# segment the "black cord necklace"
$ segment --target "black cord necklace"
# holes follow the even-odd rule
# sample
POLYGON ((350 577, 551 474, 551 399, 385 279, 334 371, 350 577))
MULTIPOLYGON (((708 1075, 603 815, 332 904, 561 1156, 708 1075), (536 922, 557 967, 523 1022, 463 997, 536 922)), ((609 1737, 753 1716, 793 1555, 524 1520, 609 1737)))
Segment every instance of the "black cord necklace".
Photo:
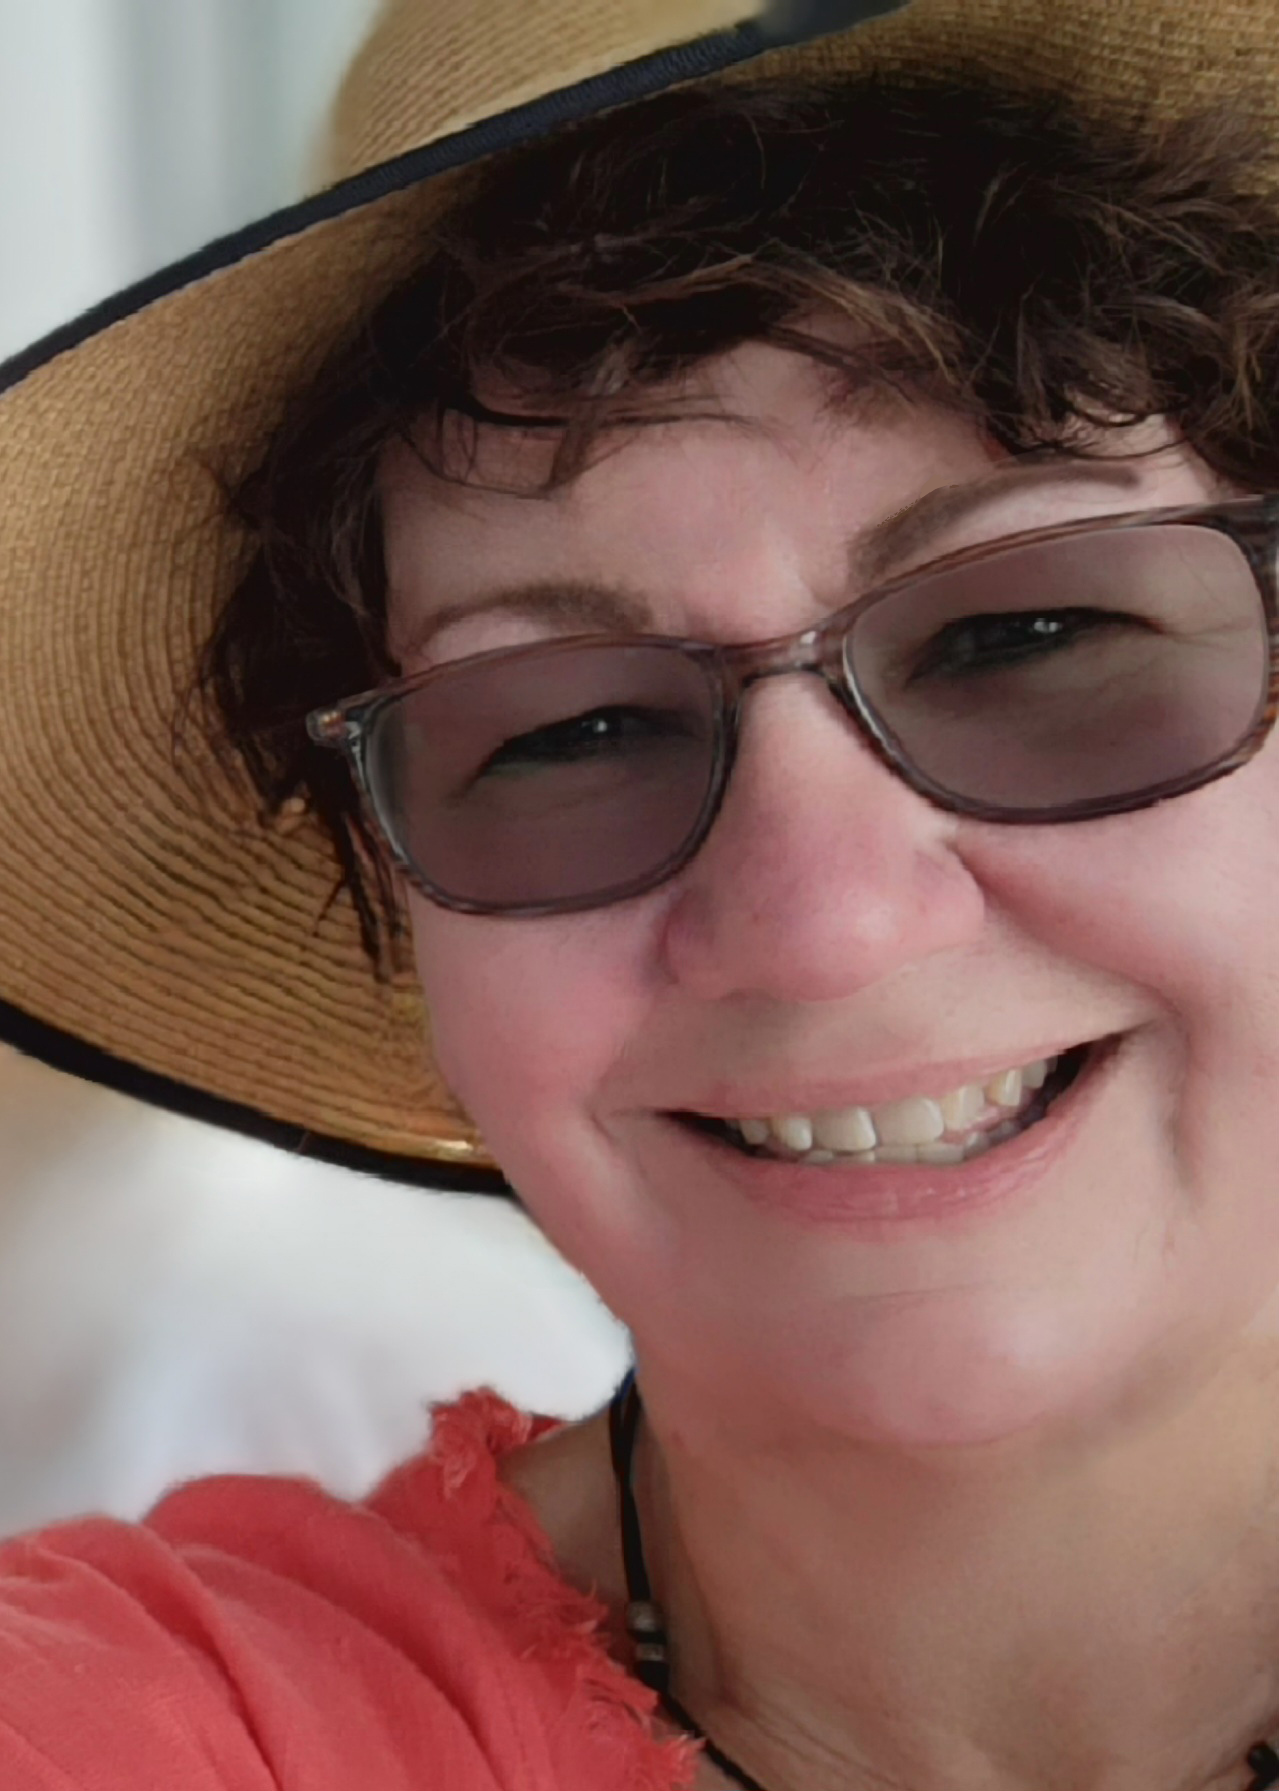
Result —
MULTIPOLYGON (((627 1374, 610 1403, 610 1435, 613 1466, 619 1492, 624 1563, 627 1586, 626 1627, 634 1643, 635 1676, 658 1693, 660 1703, 667 1716, 684 1731, 705 1744, 705 1754, 721 1772, 746 1791, 766 1791, 761 1784, 720 1750, 670 1690, 671 1666, 664 1615, 653 1599, 645 1563, 638 1514, 632 1488, 632 1462, 641 1404, 633 1370, 627 1374)), ((1268 1741, 1260 1741, 1247 1752, 1245 1764, 1255 1774, 1246 1791, 1266 1791, 1279 1784, 1279 1754, 1268 1741)))

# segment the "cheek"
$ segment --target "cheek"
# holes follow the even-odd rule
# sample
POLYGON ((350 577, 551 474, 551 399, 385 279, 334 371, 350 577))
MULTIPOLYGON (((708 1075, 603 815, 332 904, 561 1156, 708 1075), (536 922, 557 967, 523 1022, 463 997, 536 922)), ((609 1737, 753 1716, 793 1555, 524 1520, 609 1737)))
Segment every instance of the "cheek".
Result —
POLYGON ((1070 828, 1013 830, 971 865, 996 900, 1062 962, 1101 971, 1116 987, 1130 989, 1155 1018, 1168 1109, 1165 1116, 1184 1196, 1225 1249, 1232 1234, 1242 1250, 1270 1235, 1279 1253, 1279 1180, 1271 1167, 1279 1158, 1279 759, 1268 749, 1246 768, 1205 789, 1151 809, 1070 828))
POLYGON ((627 1056, 635 1041, 644 1039, 652 998, 644 967, 653 960, 638 905, 553 920, 501 922, 446 913, 411 897, 415 950, 441 1071, 542 1232, 616 1310, 652 1246, 650 1204, 645 1198, 640 1167, 623 1144, 627 1056), (619 1265, 628 1265, 618 1287, 619 1265))
POLYGON ((1254 1072, 1269 1080, 1279 1068, 1279 758, 1267 753, 1233 776, 1172 802, 1098 822, 1040 832, 1019 862, 1016 837, 1000 850, 1004 888, 1022 887, 1022 910, 1041 917, 1043 938, 1051 937, 1068 955, 1111 972, 1155 996, 1184 1027, 1191 1063, 1209 1045, 1218 1051, 1246 1050, 1254 1072))
POLYGON ((609 1091, 629 1043, 641 1035, 648 997, 642 968, 646 947, 633 907, 557 919, 501 921, 447 913, 415 895, 410 900, 414 948, 420 979, 431 1016, 434 1047, 443 1075, 512 1179, 535 1158, 553 1173, 575 1155, 599 1150, 609 1091))

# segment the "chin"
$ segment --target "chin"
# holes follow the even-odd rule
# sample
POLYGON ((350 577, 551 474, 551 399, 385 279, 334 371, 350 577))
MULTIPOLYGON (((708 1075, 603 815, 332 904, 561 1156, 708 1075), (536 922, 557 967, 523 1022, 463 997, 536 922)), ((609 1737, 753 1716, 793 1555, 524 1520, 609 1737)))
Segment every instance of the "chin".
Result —
POLYGON ((1142 1368, 1143 1351, 1126 1324, 1081 1326, 1079 1313, 1049 1314, 1041 1291, 1023 1306, 964 1303, 959 1296, 934 1295, 864 1320, 854 1337, 844 1336, 841 1352, 810 1350, 803 1403, 817 1422, 869 1444, 911 1450, 986 1448, 1003 1442, 1045 1440, 1101 1430, 1151 1377, 1142 1368), (810 1366, 815 1358, 825 1361, 825 1370, 815 1377, 810 1366))

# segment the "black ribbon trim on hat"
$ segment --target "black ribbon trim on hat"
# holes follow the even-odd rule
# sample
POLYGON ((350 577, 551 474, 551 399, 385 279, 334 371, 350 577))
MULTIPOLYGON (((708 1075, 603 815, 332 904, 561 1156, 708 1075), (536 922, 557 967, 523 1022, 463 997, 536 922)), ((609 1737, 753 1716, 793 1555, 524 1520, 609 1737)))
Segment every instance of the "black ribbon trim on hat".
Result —
POLYGON ((844 30, 909 4, 911 0, 771 0, 762 16, 652 54, 553 91, 364 172, 223 237, 117 293, 0 364, 0 395, 55 359, 163 299, 248 260, 276 244, 444 174, 454 172, 491 155, 535 142, 552 130, 655 95, 677 85, 713 76, 781 47, 844 30))
POLYGON ((60 1072, 114 1090, 141 1103, 274 1146, 296 1158, 317 1161, 365 1175, 435 1191, 485 1195, 519 1202, 517 1193, 499 1172, 482 1166, 425 1159, 376 1150, 271 1118, 252 1108, 142 1068, 33 1017, 9 1003, 0 1001, 0 1041, 60 1072))
POLYGON ((772 0, 759 19, 758 28, 764 38, 774 46, 799 44, 853 29, 876 18, 903 10, 912 0, 772 0))

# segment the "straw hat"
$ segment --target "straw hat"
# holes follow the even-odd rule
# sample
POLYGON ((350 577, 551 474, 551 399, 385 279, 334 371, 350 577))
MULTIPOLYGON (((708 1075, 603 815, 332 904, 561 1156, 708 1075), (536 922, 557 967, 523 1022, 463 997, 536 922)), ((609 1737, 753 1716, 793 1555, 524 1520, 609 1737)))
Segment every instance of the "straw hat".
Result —
POLYGON ((392 0, 352 70, 335 114, 329 153, 336 184, 124 293, 0 369, 0 489, 4 491, 0 612, 0 1037, 71 1072, 310 1153, 408 1179, 501 1191, 501 1179, 433 1068, 416 986, 373 982, 348 905, 329 902, 335 872, 322 840, 306 821, 263 829, 253 799, 200 750, 174 765, 173 715, 213 616, 240 569, 246 545, 225 528, 209 467, 248 468, 294 387, 404 270, 406 244, 448 197, 450 170, 572 120, 682 82, 783 67, 970 66, 1014 83, 1030 78, 1169 109, 1230 92, 1236 78, 1273 90, 1279 118, 1279 0, 1126 0, 862 0, 741 0, 392 0))

